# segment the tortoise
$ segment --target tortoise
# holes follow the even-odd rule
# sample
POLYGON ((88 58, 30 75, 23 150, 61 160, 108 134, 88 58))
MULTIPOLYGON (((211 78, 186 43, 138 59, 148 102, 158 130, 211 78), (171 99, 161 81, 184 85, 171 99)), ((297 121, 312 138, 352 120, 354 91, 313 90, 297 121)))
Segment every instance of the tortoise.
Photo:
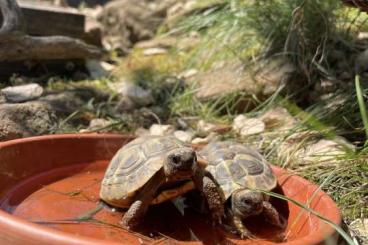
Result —
POLYGON ((142 136, 130 142, 122 147, 113 157, 108 166, 101 184, 100 195, 100 199, 106 203, 113 206, 128 209, 124 215, 121 222, 122 226, 128 229, 134 229, 140 223, 150 204, 157 204, 175 198, 186 192, 195 188, 199 190, 205 197, 210 208, 211 214, 215 222, 221 222, 221 218, 224 214, 223 199, 221 192, 218 187, 212 179, 206 176, 205 172, 206 162, 202 159, 197 159, 197 154, 193 149, 173 136, 142 136))
POLYGON ((277 186, 277 180, 270 166, 266 160, 257 150, 232 141, 224 141, 222 142, 212 142, 205 146, 199 153, 203 157, 209 162, 207 169, 220 186, 226 201, 226 215, 232 226, 239 233, 242 238, 253 238, 254 236, 244 225, 242 221, 248 217, 262 214, 269 223, 280 228, 285 228, 286 224, 286 220, 282 217, 269 201, 269 196, 254 189, 259 189, 269 191, 273 189, 277 186))

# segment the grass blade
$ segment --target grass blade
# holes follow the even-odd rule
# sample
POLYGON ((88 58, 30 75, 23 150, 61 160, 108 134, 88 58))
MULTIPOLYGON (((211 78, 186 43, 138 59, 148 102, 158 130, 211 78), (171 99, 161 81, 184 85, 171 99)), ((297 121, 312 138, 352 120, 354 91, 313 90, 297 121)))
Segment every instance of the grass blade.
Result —
POLYGON ((363 96, 362 89, 360 85, 360 80, 359 75, 356 75, 355 78, 355 84, 357 96, 358 103, 361 115, 363 122, 364 127, 366 135, 366 139, 365 146, 367 145, 368 139, 368 118, 363 96))
POLYGON ((288 201, 302 208, 316 216, 324 222, 333 227, 345 240, 349 245, 356 245, 352 239, 350 237, 342 228, 331 221, 314 210, 310 208, 295 200, 291 199, 287 197, 286 196, 271 192, 258 189, 255 190, 262 192, 266 194, 283 200, 288 201))

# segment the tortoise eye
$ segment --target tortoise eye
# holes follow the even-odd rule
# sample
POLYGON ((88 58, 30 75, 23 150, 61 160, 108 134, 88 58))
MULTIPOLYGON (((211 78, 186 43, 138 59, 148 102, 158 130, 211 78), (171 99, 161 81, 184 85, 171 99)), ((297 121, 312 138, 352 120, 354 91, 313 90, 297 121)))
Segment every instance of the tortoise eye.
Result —
POLYGON ((250 204, 250 200, 246 198, 242 198, 244 199, 241 199, 241 202, 244 204, 248 204, 249 205, 250 204))
POLYGON ((181 156, 176 155, 172 155, 171 158, 172 162, 176 164, 178 164, 179 163, 181 158, 179 157, 181 156))

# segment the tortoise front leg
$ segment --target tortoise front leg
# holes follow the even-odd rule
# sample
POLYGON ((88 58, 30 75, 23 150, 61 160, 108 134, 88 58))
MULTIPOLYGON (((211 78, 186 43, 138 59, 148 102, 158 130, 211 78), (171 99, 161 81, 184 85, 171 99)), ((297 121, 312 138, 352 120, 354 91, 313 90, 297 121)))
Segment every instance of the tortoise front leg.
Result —
POLYGON ((192 179, 196 187, 200 192, 200 193, 204 195, 207 201, 214 222, 222 223, 222 219, 224 216, 224 199, 222 194, 221 193, 220 189, 213 180, 204 174, 205 172, 201 170, 197 170, 195 174, 192 179))
POLYGON ((271 203, 267 201, 263 201, 263 214, 266 220, 271 224, 279 228, 283 229, 287 226, 287 222, 285 218, 279 214, 279 212, 275 209, 271 203))
POLYGON ((244 225, 242 221, 241 217, 237 216, 238 215, 233 215, 231 218, 233 224, 239 234, 242 239, 247 238, 251 239, 255 239, 256 238, 244 225))
POLYGON ((165 180, 165 174, 163 170, 158 171, 146 184, 138 194, 136 199, 131 205, 127 212, 124 215, 121 222, 122 226, 128 229, 134 229, 140 222, 144 216, 149 206, 154 198, 156 193, 158 189, 165 180))

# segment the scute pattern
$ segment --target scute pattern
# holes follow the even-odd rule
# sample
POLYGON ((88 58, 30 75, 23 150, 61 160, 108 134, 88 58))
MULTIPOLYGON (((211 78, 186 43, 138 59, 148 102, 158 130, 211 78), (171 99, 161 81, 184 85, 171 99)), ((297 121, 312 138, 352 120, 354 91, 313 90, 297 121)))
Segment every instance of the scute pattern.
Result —
POLYGON ((178 147, 178 145, 174 142, 170 140, 161 139, 157 139, 152 141, 147 141, 142 144, 142 147, 141 147, 146 157, 151 157, 173 149, 178 147))
POLYGON ((225 141, 223 142, 214 142, 204 147, 200 154, 209 161, 209 165, 206 169, 211 173, 218 183, 223 191, 226 199, 227 197, 228 199, 234 190, 245 187, 252 188, 257 188, 266 190, 270 190, 276 187, 277 181, 268 163, 263 156, 254 149, 244 146, 241 144, 229 141, 225 141))
POLYGON ((173 137, 169 136, 165 137, 155 136, 147 136, 135 139, 121 148, 112 159, 106 171, 102 182, 100 194, 101 198, 117 206, 124 207, 128 206, 131 202, 130 198, 158 171, 163 167, 164 158, 167 152, 180 147, 186 146, 185 144, 173 137))

